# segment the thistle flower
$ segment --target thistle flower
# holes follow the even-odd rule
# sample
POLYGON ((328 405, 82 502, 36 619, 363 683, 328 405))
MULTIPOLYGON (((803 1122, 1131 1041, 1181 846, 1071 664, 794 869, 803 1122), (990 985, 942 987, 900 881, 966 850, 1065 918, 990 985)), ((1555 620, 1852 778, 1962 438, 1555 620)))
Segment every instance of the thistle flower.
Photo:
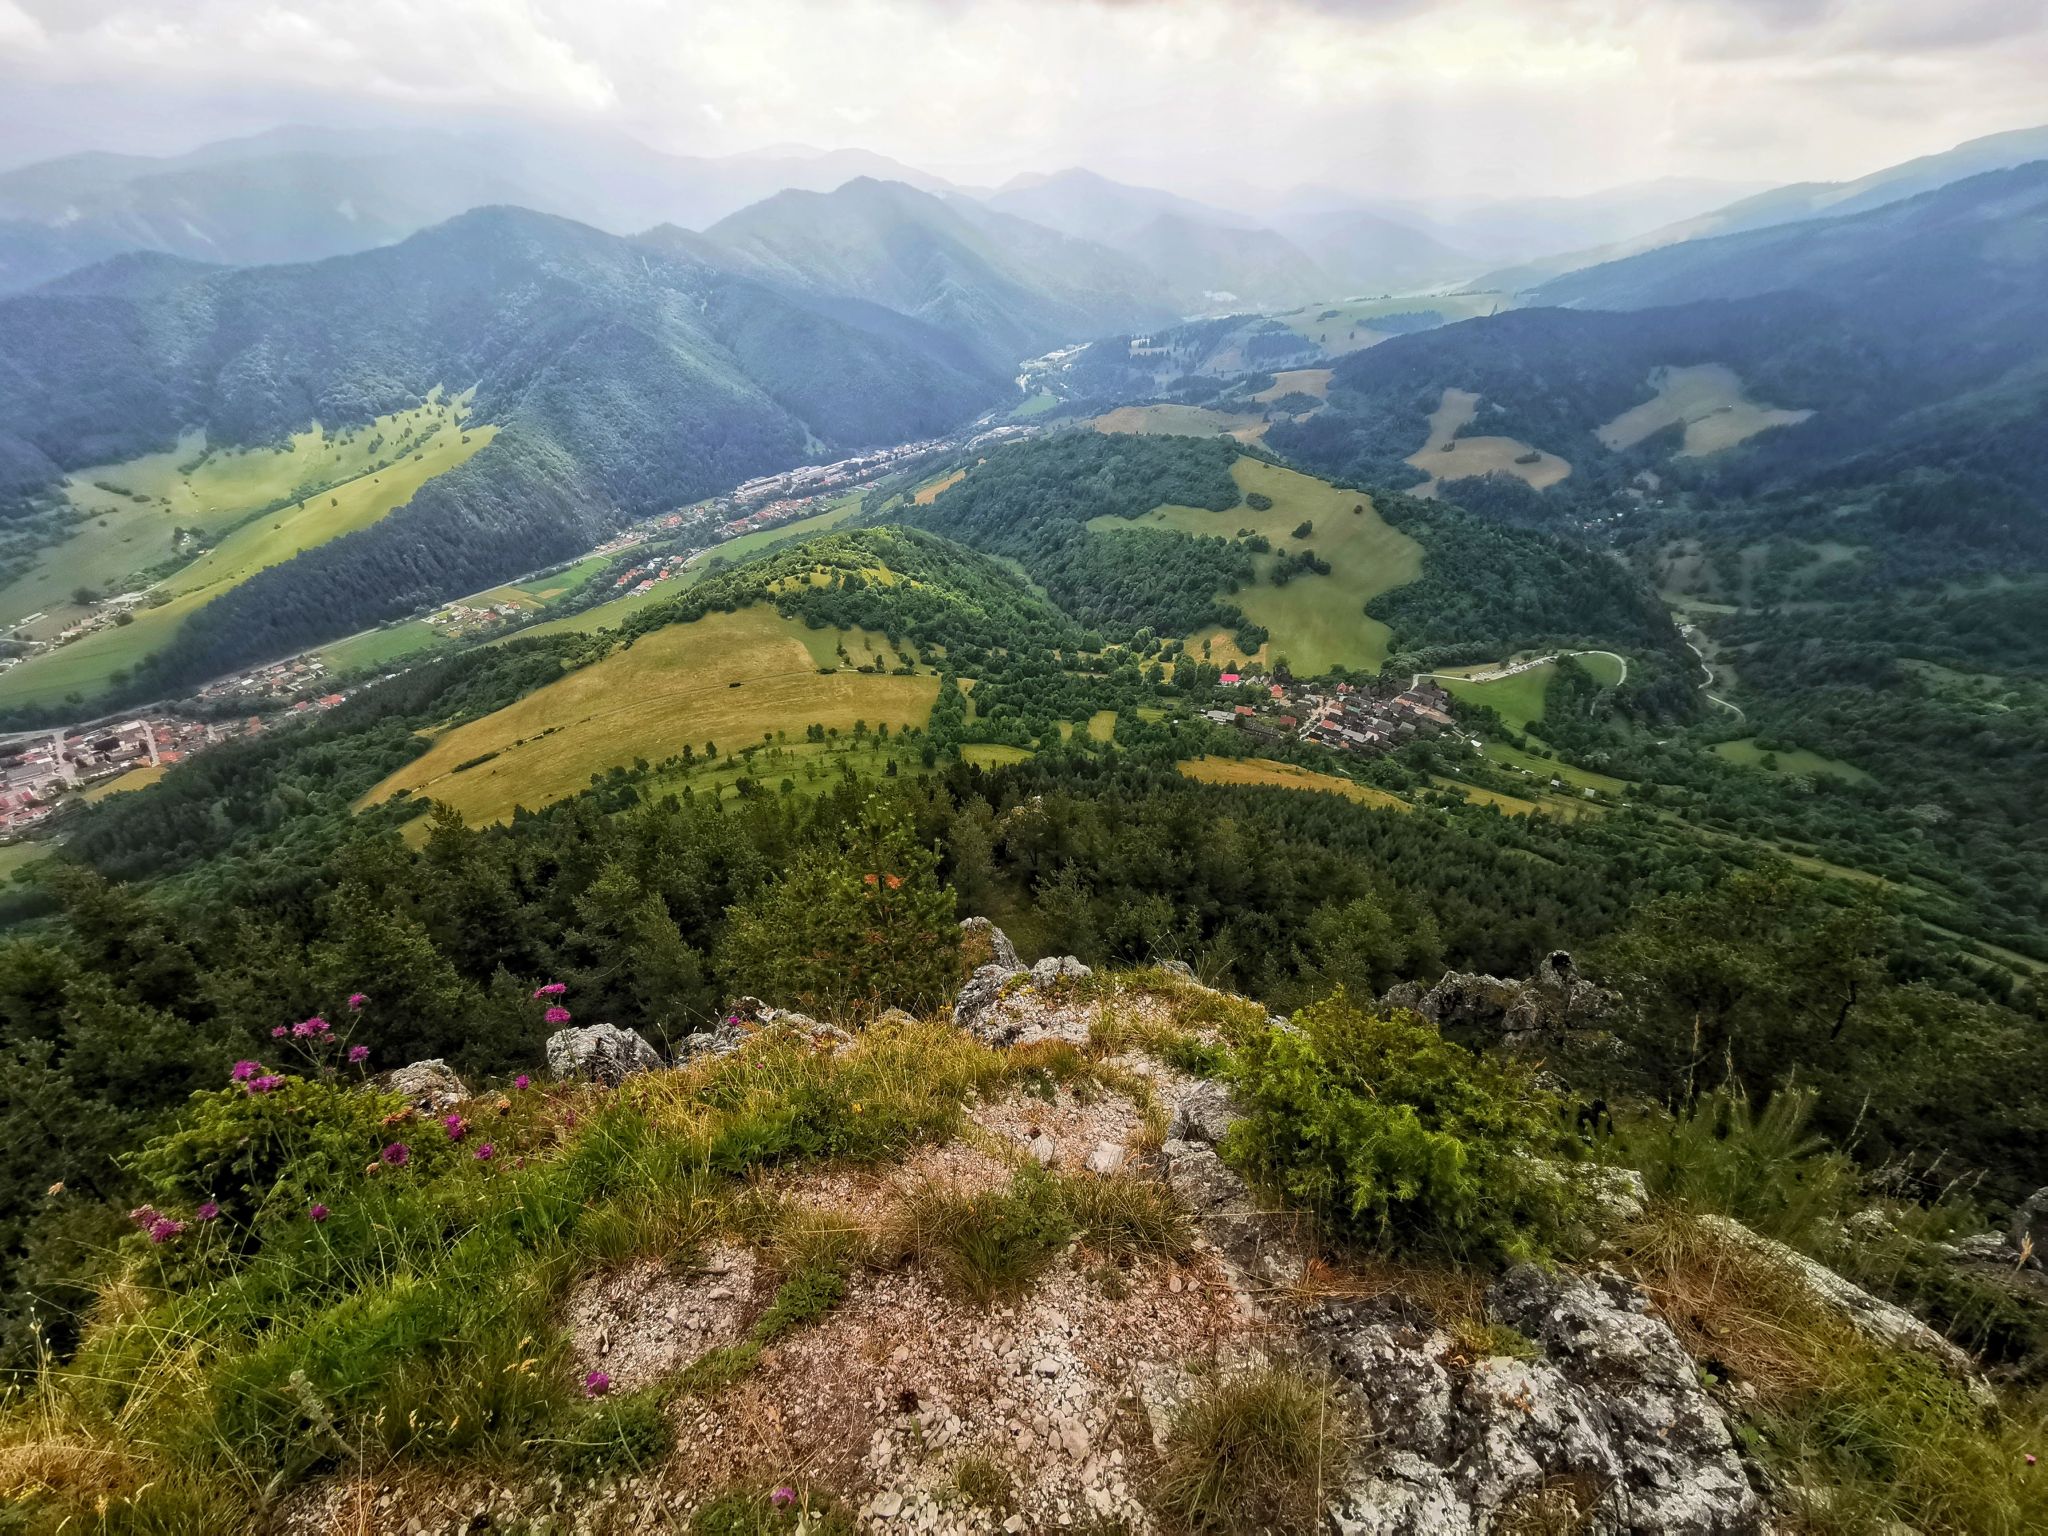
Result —
POLYGON ((359 1011, 369 1000, 366 994, 359 992, 355 992, 348 997, 346 1005, 351 1012, 359 1011))
POLYGON ((316 1202, 309 1206, 306 1217, 315 1224, 323 1223, 329 1216, 329 1208, 323 1204, 316 1202))
POLYGON ((331 1027, 324 1018, 316 1015, 300 1022, 292 1027, 292 1034, 298 1038, 308 1038, 325 1034, 331 1027))
POLYGON ((284 1085, 286 1081, 284 1076, 276 1074, 267 1074, 245 1082, 245 1092, 257 1094, 267 1094, 284 1085))
POLYGON ((261 1070, 259 1063, 249 1060, 240 1060, 235 1063, 231 1070, 230 1076, 232 1081, 245 1082, 256 1076, 261 1070))
POLYGON ((272 1039, 282 1039, 287 1037, 290 1031, 287 1026, 280 1025, 273 1028, 271 1032, 272 1039))
POLYGON ((797 1495, 795 1490, 788 1485, 781 1485, 774 1489, 770 1495, 771 1504, 778 1509, 787 1508, 796 1501, 797 1495))
POLYGON ((572 1017, 570 1011, 558 1005, 547 1008, 543 1016, 545 1023, 552 1025, 568 1024, 572 1017))
POLYGON ((208 1199, 197 1207, 194 1214, 195 1219, 203 1223, 217 1219, 220 1213, 220 1208, 217 1202, 208 1199))
POLYGON ((489 1162, 495 1155, 495 1149, 493 1144, 487 1142, 479 1145, 475 1150, 473 1156, 479 1161, 489 1162))
POLYGON ((530 1077, 524 1073, 516 1075, 514 1082, 514 1089, 523 1091, 530 1087, 530 1077))
POLYGON ((411 1155, 409 1147, 403 1142, 394 1142, 383 1149, 380 1155, 384 1164, 395 1167, 401 1167, 408 1163, 411 1155))
POLYGON ((611 1379, 607 1373, 601 1370, 592 1370, 586 1374, 583 1380, 585 1395, 592 1398, 604 1395, 610 1390, 611 1379))
POLYGON ((350 1047, 347 1054, 347 1058, 350 1063, 359 1065, 367 1061, 371 1051, 367 1045, 358 1044, 350 1047))
POLYGON ((466 1136, 469 1128, 467 1123, 459 1113, 450 1113, 443 1118, 444 1129, 450 1140, 459 1141, 466 1136))
POLYGON ((133 1209, 128 1213, 128 1219, 138 1227, 146 1229, 161 1219, 160 1214, 153 1206, 145 1204, 133 1209))
POLYGON ((160 1245, 180 1235, 185 1229, 185 1224, 169 1218, 159 1217, 148 1226, 148 1234, 150 1241, 154 1244, 160 1245))
POLYGON ((532 995, 535 1000, 560 997, 566 993, 566 985, 558 982, 552 982, 537 988, 532 995))

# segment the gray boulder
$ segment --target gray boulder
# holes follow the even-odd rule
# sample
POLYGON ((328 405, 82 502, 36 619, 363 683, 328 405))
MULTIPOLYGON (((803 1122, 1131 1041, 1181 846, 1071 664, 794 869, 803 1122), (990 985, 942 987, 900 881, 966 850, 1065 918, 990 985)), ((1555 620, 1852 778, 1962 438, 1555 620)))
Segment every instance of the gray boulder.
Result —
POLYGON ((1242 1282, 1241 1291, 1291 1285, 1299 1280, 1308 1257, 1302 1222, 1294 1213, 1276 1210, 1256 1197, 1242 1177, 1224 1163, 1212 1146, 1172 1138, 1161 1147, 1160 1159, 1169 1189, 1195 1220, 1203 1240, 1216 1249, 1242 1282))
POLYGON ((712 1027, 691 1033, 678 1043, 675 1061, 679 1067, 702 1058, 724 1056, 737 1052, 757 1031, 755 1027, 742 1023, 735 1023, 729 1018, 712 1027))
POLYGON ((960 924, 962 951, 975 968, 988 964, 1000 965, 1008 969, 1020 969, 1021 962, 1012 942, 1003 930, 987 918, 976 916, 962 920, 960 924))
POLYGON ((1409 1007, 1434 1022, 1445 1036, 1468 1045, 1544 1054, 1570 1047, 1607 1042, 1609 1025, 1621 1006, 1618 996, 1581 976, 1567 951, 1551 953, 1525 981, 1478 974, 1451 972, 1418 998, 1411 983, 1395 987, 1382 1000, 1384 1006, 1409 1007))
POLYGON ((1212 1146, 1219 1145, 1230 1128, 1241 1116, 1226 1084, 1216 1080, 1190 1079, 1171 1085, 1170 1092, 1169 1137, 1195 1143, 1212 1146))
POLYGON ((1500 1280, 1488 1297, 1489 1315, 1517 1329, 1533 1346, 1527 1358, 1502 1355, 1473 1360, 1444 1332, 1329 1305, 1310 1321, 1323 1334, 1334 1371, 1353 1388, 1373 1434, 1328 1511, 1333 1529, 1354 1535, 1465 1536, 1503 1528, 1710 1536, 1766 1530, 1765 1508, 1743 1467, 1727 1424, 1702 1386, 1693 1360, 1632 1287, 1615 1275, 1551 1275, 1524 1265, 1500 1280))
POLYGON ((1062 981, 1086 978, 1092 974, 1092 969, 1072 956, 1040 958, 1030 969, 1033 985, 1042 992, 1050 991, 1062 981))
POLYGON ((661 1067, 661 1057, 639 1033, 605 1022, 596 1025, 566 1028, 550 1036, 545 1047, 549 1068, 558 1078, 587 1080, 616 1088, 627 1076, 661 1067))
POLYGON ((398 1068, 375 1079, 376 1086, 384 1091, 397 1093, 422 1112, 445 1110, 470 1097, 469 1090, 443 1059, 429 1059, 398 1068))
POLYGON ((1043 958, 1029 970, 992 964, 978 968, 956 996, 954 1022, 986 1044, 1003 1046, 1057 1039, 1078 1044, 1088 1041, 1093 1024, 1093 1008, 1067 997, 1060 983, 1092 975, 1090 968, 1072 956, 1043 958))
POLYGON ((2048 1186, 2036 1191, 2016 1208, 2008 1228, 2008 1244, 2016 1260, 2032 1268, 2048 1270, 2048 1186))

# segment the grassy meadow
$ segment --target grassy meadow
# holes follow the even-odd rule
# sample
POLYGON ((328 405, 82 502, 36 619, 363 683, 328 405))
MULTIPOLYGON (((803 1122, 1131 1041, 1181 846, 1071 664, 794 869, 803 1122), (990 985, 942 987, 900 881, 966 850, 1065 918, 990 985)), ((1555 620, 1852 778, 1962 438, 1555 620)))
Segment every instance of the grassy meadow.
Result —
POLYGON ((1244 442, 1261 437, 1269 424, 1262 416, 1224 412, 1206 407, 1171 404, 1120 407, 1096 418, 1093 423, 1096 430, 1107 433, 1209 437, 1214 436, 1233 436, 1244 442))
POLYGON ((1737 765, 1780 774, 1810 777, 1833 777, 1853 783, 1869 782, 1871 775, 1851 764, 1800 748, 1764 749, 1753 737, 1717 743, 1711 750, 1724 760, 1737 765))
POLYGON ((1266 787, 1337 794, 1364 805, 1403 810, 1413 809, 1407 801, 1388 791, 1294 765, 1268 759, 1206 756, 1180 762, 1177 766, 1182 775, 1201 782, 1226 785, 1266 787))
MULTIPOLYGON (((1481 682, 1449 672, 1431 674, 1452 696, 1465 702, 1492 708, 1509 728, 1517 732, 1525 732, 1542 720, 1546 707, 1545 693, 1557 670, 1554 663, 1546 662, 1508 677, 1481 682)), ((1494 670, 1491 666, 1466 669, 1480 672, 1494 670)))
MULTIPOLYGON (((1255 557, 1262 579, 1284 550, 1311 548, 1333 567, 1329 575, 1303 574, 1279 588, 1264 580, 1232 598, 1250 620, 1268 629, 1271 637, 1265 650, 1305 675, 1324 672, 1334 665, 1376 670, 1389 655, 1391 636, 1386 625, 1363 614, 1370 598, 1416 579, 1421 570, 1422 546, 1384 522, 1364 494, 1339 490, 1320 480, 1250 458, 1240 458, 1231 472, 1243 491, 1271 497, 1274 506, 1262 511, 1244 504, 1224 512, 1168 506, 1133 521, 1110 517, 1092 520, 1091 529, 1158 528, 1205 536, 1231 535, 1242 528, 1267 536, 1277 553, 1255 557), (1315 524, 1308 537, 1295 541, 1291 532, 1305 520, 1315 524)), ((1190 648, 1198 655, 1205 638, 1215 659, 1242 656, 1232 639, 1207 633, 1189 637, 1190 648)))
POLYGON ((1430 431, 1424 446, 1406 460, 1432 479, 1413 494, 1432 495, 1440 481, 1504 473, 1516 476, 1538 491, 1547 489, 1571 475, 1571 464, 1557 456, 1537 449, 1517 439, 1500 436, 1458 436, 1476 417, 1481 397, 1468 391, 1447 388, 1430 419, 1430 431), (1532 462, 1522 462, 1533 454, 1532 462))
POLYGON ((1599 438, 1610 450, 1625 450, 1671 426, 1683 426, 1679 457, 1699 457, 1732 447, 1770 428, 1799 424, 1814 414, 1809 410, 1782 410, 1749 400, 1739 375, 1721 364, 1654 369, 1649 382, 1656 392, 1651 400, 1631 408, 1597 430, 1599 438))
POLYGON ((894 728, 925 723, 938 690, 937 678, 865 675, 849 670, 823 675, 841 638, 857 659, 867 652, 869 637, 808 629, 759 605, 665 628, 486 717, 444 733, 425 755, 376 787, 366 799, 374 804, 404 788, 443 801, 477 822, 506 819, 517 806, 537 807, 587 788, 593 775, 643 759, 661 761, 689 745, 699 752, 715 741, 723 755, 780 731, 799 738, 812 722, 849 732, 857 721, 894 728))
POLYGON ((1388 339, 1388 333, 1374 329, 1372 321, 1383 316, 1433 310, 1443 315, 1447 323, 1491 314, 1514 307, 1511 295, 1486 292, 1354 299, 1334 304, 1319 304, 1273 317, 1332 356, 1363 349, 1388 339))
POLYGON ((0 704, 47 704, 75 692, 88 697, 167 644, 188 615, 264 569, 335 537, 370 525, 406 503, 429 480, 467 461, 489 444, 497 429, 480 425, 465 431, 441 429, 397 464, 379 467, 278 510, 247 517, 196 559, 158 582, 151 591, 166 601, 136 609, 130 624, 109 626, 0 674, 0 704))
POLYGON ((468 396, 450 398, 438 393, 424 403, 332 437, 317 425, 280 447, 208 448, 202 433, 188 434, 174 449, 77 472, 65 482, 64 493, 78 520, 70 536, 42 555, 33 571, 0 589, 0 626, 63 601, 81 586, 104 592, 128 590, 132 576, 173 559, 172 529, 181 527, 214 539, 260 512, 286 509, 407 459, 415 452, 442 450, 442 437, 459 446, 468 396))

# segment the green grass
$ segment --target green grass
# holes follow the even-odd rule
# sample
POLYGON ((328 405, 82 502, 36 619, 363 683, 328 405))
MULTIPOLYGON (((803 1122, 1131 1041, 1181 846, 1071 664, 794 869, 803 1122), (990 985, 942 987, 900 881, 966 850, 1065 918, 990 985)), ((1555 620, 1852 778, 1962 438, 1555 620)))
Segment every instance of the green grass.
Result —
POLYGON ((1056 408, 1059 403, 1059 398, 1050 391, 1040 390, 1012 409, 1011 415, 1013 419, 1030 419, 1044 414, 1056 408))
POLYGON ((1604 795, 1620 796, 1628 787, 1627 781, 1551 758, 1546 758, 1511 747, 1502 742, 1490 741, 1485 744, 1485 755, 1502 766, 1527 770, 1545 785, 1553 777, 1572 789, 1591 788, 1604 795))
POLYGON ((1768 751, 1753 738, 1716 743, 1711 750, 1724 760, 1740 766, 1787 775, 1836 778, 1852 783, 1868 783, 1871 775, 1848 763, 1799 748, 1784 748, 1768 751))
POLYGON ((130 624, 107 627, 0 674, 0 704, 48 704, 77 692, 89 698, 169 642, 189 615, 260 571, 326 541, 373 524, 407 502, 426 481, 462 463, 488 446, 497 429, 480 425, 462 433, 444 428, 421 448, 397 464, 379 468, 284 509, 251 518, 223 536, 213 548, 157 584, 152 591, 168 599, 159 606, 137 609, 130 624))
MULTIPOLYGON (((1277 553, 1254 557, 1262 580, 1231 597, 1248 619, 1270 631, 1264 659, 1284 658, 1298 675, 1318 675, 1339 664, 1363 670, 1378 669, 1390 652, 1389 627, 1361 611, 1373 597, 1418 578, 1423 551, 1417 542, 1385 523, 1363 493, 1342 491, 1321 480, 1246 457, 1238 460, 1231 473, 1242 491, 1268 495, 1275 505, 1263 512, 1244 504, 1223 512, 1168 506, 1133 521, 1109 516, 1091 520, 1091 530, 1162 529, 1207 536, 1232 536, 1241 528, 1266 536, 1277 553), (1303 574, 1281 588, 1264 579, 1283 550, 1311 548, 1333 567, 1329 575, 1303 574), (1314 524, 1310 536, 1294 541, 1291 531, 1306 519, 1314 524)), ((1212 632, 1188 638, 1191 650, 1199 657, 1205 639, 1215 660, 1242 656, 1227 633, 1212 632)))
POLYGON ((24 841, 0 846, 0 884, 10 881, 14 875, 48 857, 53 849, 49 843, 24 841))
POLYGON ((1206 783, 1278 788, 1299 791, 1333 793, 1363 804, 1391 809, 1411 809, 1409 803, 1392 792, 1287 763, 1257 758, 1242 759, 1207 756, 1180 762, 1177 766, 1182 775, 1206 783))
POLYGON ((1342 1470, 1347 1455, 1340 1406, 1325 1381, 1289 1367, 1274 1366, 1211 1380, 1196 1392, 1170 1431, 1157 1497, 1178 1529, 1204 1536, 1229 1536, 1258 1531, 1307 1531, 1317 1525, 1326 1490, 1342 1470))
POLYGON ((394 662, 442 648, 450 641, 437 627, 416 619, 354 635, 323 648, 317 653, 332 673, 339 675, 382 668, 394 662))
MULTIPOLYGON (((1545 693, 1556 669, 1551 662, 1509 676, 1486 682, 1474 682, 1451 673, 1434 674, 1438 682, 1454 697, 1472 704, 1484 705, 1494 710, 1508 727, 1517 732, 1525 732, 1542 720, 1546 708, 1545 693)), ((1489 666, 1467 670, 1489 671, 1494 669, 1489 666)))
MULTIPOLYGON (((938 689, 937 678, 863 674, 843 668, 829 677, 818 670, 840 632, 814 631, 761 604, 658 630, 498 711, 443 734, 425 754, 370 792, 370 803, 407 788, 448 803, 474 821, 503 820, 520 804, 534 809, 587 788, 592 776, 645 759, 653 763, 715 741, 723 754, 736 752, 779 729, 799 737, 812 722, 848 733, 857 721, 896 728, 926 722, 938 689), (466 769, 460 767, 488 754, 491 761, 466 769)), ((863 637, 844 637, 857 656, 863 637)))
POLYGON ((1100 742, 1113 741, 1118 712, 1112 709, 1097 711, 1092 715, 1087 723, 1087 733, 1091 739, 1100 742))
POLYGON ((1119 407, 1095 419, 1093 425, 1100 432, 1145 435, 1219 436, 1228 435, 1254 438, 1263 434, 1267 424, 1263 416, 1239 413, 1228 413, 1206 407, 1174 404, 1119 407))
POLYGON ((1446 323, 1487 315, 1515 307, 1511 296, 1499 293, 1463 293, 1446 295, 1356 299, 1312 305, 1273 318, 1332 354, 1356 350, 1386 338, 1371 326, 1373 319, 1392 314, 1434 310, 1444 315, 1446 323))
POLYGON ((189 434, 175 449, 77 472, 65 484, 65 495, 80 520, 71 536, 42 556, 35 570, 0 590, 0 625, 63 601, 80 585, 104 591, 127 590, 132 576, 173 558, 172 528, 200 529, 216 537, 263 508, 282 508, 410 458, 429 429, 459 445, 466 396, 450 400, 437 393, 422 405, 383 417, 340 438, 331 438, 318 426, 294 436, 284 448, 207 449, 202 434, 189 434))

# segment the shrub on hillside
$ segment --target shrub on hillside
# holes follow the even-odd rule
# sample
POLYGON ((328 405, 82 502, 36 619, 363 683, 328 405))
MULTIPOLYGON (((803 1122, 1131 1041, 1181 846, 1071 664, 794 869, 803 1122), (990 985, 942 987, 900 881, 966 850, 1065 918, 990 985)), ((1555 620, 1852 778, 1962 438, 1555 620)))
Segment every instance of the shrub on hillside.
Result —
POLYGON ((1378 1017, 1360 1009, 1341 991, 1295 1015, 1292 1028, 1271 1030, 1244 1049, 1236 1075, 1237 1094, 1246 1113, 1225 1142, 1225 1154, 1248 1178, 1313 1211, 1337 1238, 1404 1249, 1519 1260, 1538 1254, 1555 1243, 1570 1223, 1577 1197, 1551 1161, 1567 1152, 1558 1103, 1523 1064, 1472 1052, 1441 1037, 1434 1026, 1410 1012, 1378 1017))
POLYGON ((734 911, 722 957, 733 986, 788 1006, 863 1023, 890 1006, 927 1011, 945 1002, 958 982, 958 938, 954 891, 937 880, 937 854, 917 843, 908 819, 872 799, 837 848, 806 852, 784 880, 734 911))

